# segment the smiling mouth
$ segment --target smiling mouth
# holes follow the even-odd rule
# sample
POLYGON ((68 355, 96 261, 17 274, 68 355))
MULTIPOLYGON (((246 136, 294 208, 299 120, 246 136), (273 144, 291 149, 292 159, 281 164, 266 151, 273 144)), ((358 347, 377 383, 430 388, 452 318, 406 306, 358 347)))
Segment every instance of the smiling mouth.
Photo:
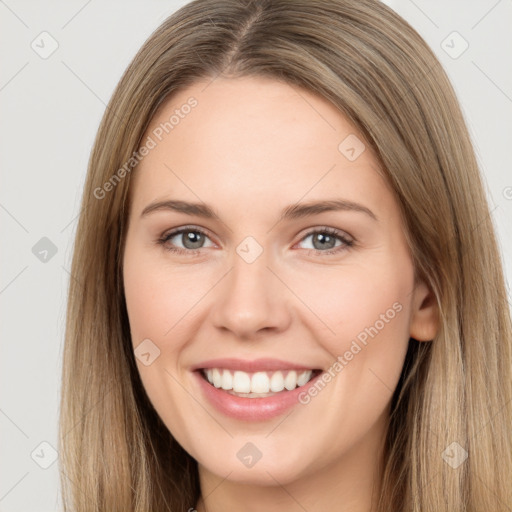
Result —
POLYGON ((201 369, 200 373, 207 382, 216 388, 223 390, 230 394, 241 397, 250 398, 260 398, 269 397, 281 393, 291 391, 297 388, 305 385, 319 374, 322 370, 289 370, 249 372, 237 371, 221 368, 209 368, 207 369, 201 369))

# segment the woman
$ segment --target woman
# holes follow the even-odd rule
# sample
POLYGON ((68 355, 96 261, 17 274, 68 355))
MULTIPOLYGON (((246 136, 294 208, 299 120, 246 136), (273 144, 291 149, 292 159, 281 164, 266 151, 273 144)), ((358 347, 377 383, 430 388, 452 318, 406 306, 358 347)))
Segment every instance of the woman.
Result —
POLYGON ((120 81, 102 121, 91 156, 76 239, 69 295, 60 428, 62 473, 66 510, 279 510, 400 511, 499 511, 511 508, 512 446, 511 326, 502 270, 488 207, 471 143, 455 95, 438 61, 417 33, 388 7, 373 1, 195 1, 168 18, 142 47, 120 81))

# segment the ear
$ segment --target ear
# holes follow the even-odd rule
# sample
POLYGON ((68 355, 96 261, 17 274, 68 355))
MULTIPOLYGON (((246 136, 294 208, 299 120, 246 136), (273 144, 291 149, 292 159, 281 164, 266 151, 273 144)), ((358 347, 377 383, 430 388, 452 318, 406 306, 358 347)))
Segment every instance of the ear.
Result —
POLYGON ((410 326, 410 337, 420 341, 429 341, 433 340, 437 333, 439 328, 439 313, 436 300, 433 293, 425 282, 422 280, 416 283, 413 293, 410 326))

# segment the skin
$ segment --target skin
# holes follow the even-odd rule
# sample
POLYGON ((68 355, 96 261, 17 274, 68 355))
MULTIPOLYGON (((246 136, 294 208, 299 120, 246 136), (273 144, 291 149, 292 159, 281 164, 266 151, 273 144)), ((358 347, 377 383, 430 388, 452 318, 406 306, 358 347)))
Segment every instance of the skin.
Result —
POLYGON ((432 294, 423 282, 415 282, 413 265, 404 234, 398 203, 379 169, 379 162, 368 146, 352 163, 337 147, 350 133, 363 138, 332 104, 310 92, 268 78, 252 77, 235 79, 223 78, 195 83, 163 104, 150 124, 146 136, 193 95, 199 104, 144 157, 133 175, 132 198, 123 264, 125 292, 134 349, 148 337, 161 353, 148 367, 136 361, 148 396, 171 433, 198 462, 203 499, 189 505, 200 511, 320 511, 331 509, 354 512, 371 510, 379 493, 380 465, 391 397, 400 376, 409 338, 426 341, 434 338, 438 325, 432 294), (240 421, 221 414, 203 396, 190 367, 208 359, 230 357, 251 360, 265 357, 282 359, 327 370, 365 328, 371 326, 397 302, 402 308, 307 405, 299 404, 278 417, 265 421, 240 421), (281 211, 287 206, 311 201, 340 198, 369 208, 376 218, 360 211, 328 211, 301 218, 277 222, 281 211), (141 212, 151 203, 170 199, 211 204, 219 217, 210 219, 162 209, 141 217, 141 212), (181 234, 166 243, 190 252, 177 255, 156 242, 166 233, 183 225, 207 231, 203 247, 194 255, 181 234), (354 242, 351 248, 336 238, 337 254, 326 254, 310 231, 333 227, 354 242), (251 235, 264 250, 254 262, 248 264, 235 250, 246 237, 251 235), (263 454, 251 469, 242 464, 235 454, 249 441, 263 454))

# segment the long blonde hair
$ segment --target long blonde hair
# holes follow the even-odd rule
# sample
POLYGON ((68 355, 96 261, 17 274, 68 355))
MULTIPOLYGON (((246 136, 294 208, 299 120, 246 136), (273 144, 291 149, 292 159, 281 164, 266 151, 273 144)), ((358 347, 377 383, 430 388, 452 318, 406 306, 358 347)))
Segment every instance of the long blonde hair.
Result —
POLYGON ((420 512, 497 511, 512 509, 512 385, 511 326, 503 273, 491 218, 470 139, 455 94, 439 62, 423 40, 404 20, 380 2, 365 0, 195 0, 174 13, 147 40, 122 77, 106 109, 91 154, 75 242, 69 290, 63 370, 60 427, 61 478, 65 510, 80 512, 93 510, 113 512, 184 511, 194 506, 200 493, 196 462, 177 444, 148 400, 135 365, 125 304, 121 266, 130 198, 131 168, 118 181, 112 179, 136 151, 157 108, 174 93, 200 79, 219 76, 266 76, 305 88, 331 101, 362 133, 379 158, 400 205, 417 275, 430 284, 439 308, 440 329, 433 342, 419 343, 411 339, 402 377, 393 398, 379 510, 420 512), (461 464, 449 463, 455 453, 461 464))

